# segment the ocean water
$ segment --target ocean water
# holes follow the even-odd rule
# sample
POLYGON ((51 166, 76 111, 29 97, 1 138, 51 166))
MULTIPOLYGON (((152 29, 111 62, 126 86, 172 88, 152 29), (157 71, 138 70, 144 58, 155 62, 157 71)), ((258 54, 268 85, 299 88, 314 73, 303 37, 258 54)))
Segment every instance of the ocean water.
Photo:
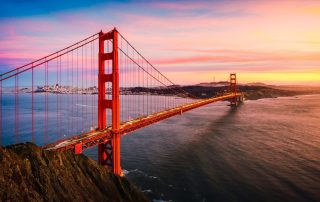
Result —
MULTIPOLYGON (((67 138, 87 132, 93 129, 97 128, 97 99, 98 95, 72 94, 60 94, 46 93, 34 93, 34 127, 32 132, 32 93, 20 93, 17 99, 12 92, 6 92, 1 95, 0 110, 1 119, 0 130, 0 145, 6 145, 29 141, 32 141, 32 134, 35 144, 42 145, 54 142, 63 138, 67 138)), ((174 106, 194 102, 192 99, 180 98, 172 96, 120 95, 120 120, 123 122, 139 117, 144 116, 167 109, 174 106)), ((111 125, 111 113, 107 110, 107 126, 111 125)), ((112 100, 111 95, 106 95, 107 99, 112 100)))
MULTIPOLYGON (((135 184, 153 201, 320 201, 320 95, 303 96, 247 101, 236 109, 228 107, 228 102, 221 102, 205 106, 154 124, 123 137, 121 145, 121 165, 126 177, 135 184)), ((13 110, 13 96, 4 96, 2 110, 4 115, 2 144, 12 144, 14 138, 11 130, 14 125, 12 121, 14 115, 13 110)), ((25 94, 20 97, 20 137, 17 141, 30 141, 30 95, 25 94)), ((43 95, 39 95, 36 101, 36 122, 40 127, 35 132, 36 143, 43 144, 45 140, 41 127, 44 123, 44 107, 42 103, 43 95)), ((50 132, 48 142, 61 137, 55 135, 56 124, 48 125, 50 132)), ((89 101, 85 106, 88 110, 83 110, 95 118, 95 106, 89 101)), ((83 152, 92 158, 97 160, 97 147, 83 152)), ((56 120, 55 107, 49 109, 49 120, 56 120)), ((79 104, 74 108, 78 112, 82 111, 84 106, 79 104)), ((70 108, 66 107, 62 114, 67 115, 71 114, 70 108)), ((73 114, 73 120, 83 121, 78 114, 73 114)), ((68 135, 69 129, 66 125, 62 132, 68 135)), ((50 96, 48 102, 56 100, 55 96, 50 96)), ((130 102, 130 97, 126 97, 127 101, 130 102)))
MULTIPOLYGON (((224 102, 208 105, 158 123, 135 132, 122 138, 121 151, 121 163, 127 177, 145 192, 144 193, 153 201, 320 201, 320 95, 305 96, 289 97, 270 99, 262 99, 254 101, 247 101, 235 110, 231 108, 224 102)), ((96 152, 94 148, 86 153, 96 159, 96 152)))

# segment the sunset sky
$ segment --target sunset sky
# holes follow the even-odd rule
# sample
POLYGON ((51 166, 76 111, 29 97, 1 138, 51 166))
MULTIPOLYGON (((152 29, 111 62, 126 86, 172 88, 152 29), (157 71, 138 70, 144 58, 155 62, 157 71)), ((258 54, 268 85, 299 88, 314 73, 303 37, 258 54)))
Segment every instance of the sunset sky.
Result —
POLYGON ((80 0, 67 3, 63 0, 50 1, 38 0, 25 1, 21 0, 2 0, 0 8, 0 66, 2 70, 19 66, 26 62, 36 59, 73 43, 101 30, 106 32, 115 27, 147 58, 161 71, 177 84, 193 84, 215 80, 226 80, 229 72, 237 72, 240 83, 255 82, 263 82, 271 84, 297 84, 320 85, 320 1, 312 0, 297 1, 293 0, 283 1, 262 0, 256 1, 173 1, 88 1, 80 0))

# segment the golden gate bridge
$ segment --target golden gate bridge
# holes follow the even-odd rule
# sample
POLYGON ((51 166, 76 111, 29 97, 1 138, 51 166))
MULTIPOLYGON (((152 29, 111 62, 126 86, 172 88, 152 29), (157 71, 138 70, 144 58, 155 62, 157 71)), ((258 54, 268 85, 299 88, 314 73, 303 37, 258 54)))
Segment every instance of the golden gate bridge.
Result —
POLYGON ((211 103, 226 100, 230 101, 230 106, 236 106, 243 101, 243 95, 237 88, 236 73, 230 73, 230 84, 227 91, 206 99, 199 98, 175 84, 157 69, 120 33, 115 29, 107 33, 99 32, 72 45, 34 61, 1 74, 0 79, 1 90, 0 95, 0 145, 3 138, 8 142, 18 143, 24 141, 41 142, 37 139, 43 138, 41 143, 45 149, 60 152, 71 150, 78 154, 91 147, 98 146, 98 162, 118 175, 122 175, 120 160, 120 146, 121 136, 162 120, 211 103), (9 95, 10 99, 6 99, 9 95))

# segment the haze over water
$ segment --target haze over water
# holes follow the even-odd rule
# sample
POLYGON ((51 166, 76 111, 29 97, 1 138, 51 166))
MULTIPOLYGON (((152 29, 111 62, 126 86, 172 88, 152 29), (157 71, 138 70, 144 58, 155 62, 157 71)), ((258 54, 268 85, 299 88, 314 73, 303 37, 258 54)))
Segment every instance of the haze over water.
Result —
MULTIPOLYGON (((140 187, 153 200, 190 201, 320 201, 320 112, 319 95, 312 95, 271 99, 263 99, 255 101, 247 101, 237 109, 232 109, 224 102, 213 104, 187 112, 181 116, 174 117, 140 130, 122 138, 122 165, 127 177, 140 187)), ((96 158, 96 149, 88 152, 89 156, 96 158)))

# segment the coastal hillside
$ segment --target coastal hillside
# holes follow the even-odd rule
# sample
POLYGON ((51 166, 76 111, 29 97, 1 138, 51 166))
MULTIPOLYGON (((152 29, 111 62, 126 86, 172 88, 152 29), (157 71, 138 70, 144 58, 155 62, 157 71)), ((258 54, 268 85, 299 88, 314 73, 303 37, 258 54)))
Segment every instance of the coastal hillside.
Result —
MULTIPOLYGON (((255 100, 263 98, 273 98, 287 96, 305 95, 310 94, 320 94, 320 87, 306 87, 300 86, 298 87, 280 86, 254 85, 238 85, 238 88, 244 93, 246 100, 255 100)), ((193 85, 195 86, 183 86, 182 88, 186 91, 198 97, 204 98, 208 98, 219 95, 223 92, 229 90, 229 86, 219 86, 215 87, 211 86, 199 86, 193 85)))
MULTIPOLYGON (((276 86, 268 85, 261 83, 251 83, 250 85, 246 85, 240 84, 237 86, 240 91, 244 93, 246 100, 255 100, 263 98, 273 98, 287 96, 291 96, 313 94, 320 94, 320 87, 296 86, 276 86)), ((204 83, 195 85, 183 86, 170 86, 170 88, 144 88, 140 87, 128 88, 121 93, 126 94, 138 94, 145 95, 143 94, 166 95, 172 95, 173 92, 181 92, 181 88, 185 91, 197 97, 202 98, 209 98, 215 96, 219 96, 229 91, 229 83, 219 82, 218 84, 204 83)), ((179 95, 182 97, 187 96, 182 93, 179 95)))
POLYGON ((71 152, 58 153, 46 151, 31 143, 19 144, 6 147, 0 147, 0 201, 148 201, 142 192, 123 177, 116 176, 109 172, 93 160, 83 155, 76 155, 71 152))

